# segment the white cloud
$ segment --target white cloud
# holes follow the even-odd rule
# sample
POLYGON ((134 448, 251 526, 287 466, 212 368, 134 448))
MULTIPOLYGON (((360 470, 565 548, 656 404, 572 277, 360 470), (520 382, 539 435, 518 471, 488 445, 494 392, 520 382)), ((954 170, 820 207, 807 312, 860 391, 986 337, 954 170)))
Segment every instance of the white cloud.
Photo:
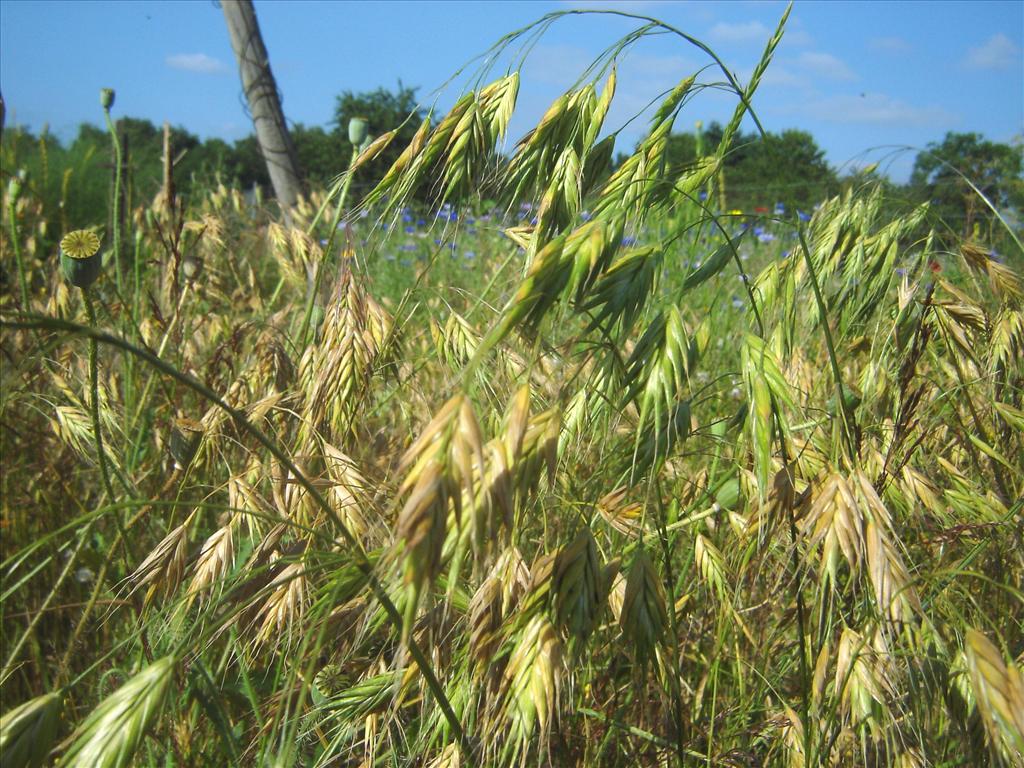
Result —
POLYGON ((891 54, 901 54, 908 53, 912 48, 911 44, 903 38, 898 36, 884 36, 871 38, 868 42, 868 46, 873 50, 891 54))
POLYGON ((166 58, 165 62, 171 68, 189 72, 205 74, 214 74, 226 71, 226 66, 220 60, 203 53, 185 53, 171 55, 166 58))
POLYGON ((1020 50, 1009 37, 1002 33, 997 33, 978 47, 970 47, 963 61, 965 67, 972 70, 1001 70, 1008 69, 1014 66, 1020 54, 1020 50))
POLYGON ((812 45, 814 41, 811 35, 804 29, 799 26, 799 19, 795 22, 791 19, 787 26, 783 36, 782 45, 796 46, 800 47, 812 45))
POLYGON ((833 80, 850 81, 858 79, 856 74, 843 62, 836 57, 828 53, 807 51, 800 54, 797 60, 800 67, 812 74, 833 80))
POLYGON ((940 107, 932 106, 918 107, 884 94, 876 93, 867 93, 859 95, 847 94, 828 97, 796 107, 792 111, 827 122, 851 124, 928 125, 949 125, 957 122, 957 116, 940 107))
POLYGON ((722 43, 763 42, 771 36, 772 31, 761 22, 756 20, 742 23, 734 23, 718 22, 710 30, 708 36, 712 41, 722 43))

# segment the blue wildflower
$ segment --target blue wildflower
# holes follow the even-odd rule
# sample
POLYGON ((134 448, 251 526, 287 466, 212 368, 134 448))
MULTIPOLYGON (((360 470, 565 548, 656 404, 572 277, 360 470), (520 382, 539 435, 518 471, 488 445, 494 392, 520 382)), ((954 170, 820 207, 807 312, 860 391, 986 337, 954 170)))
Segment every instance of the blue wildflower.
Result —
POLYGON ((809 221, 811 219, 811 215, 802 211, 798 209, 797 214, 799 220, 805 222, 809 221))

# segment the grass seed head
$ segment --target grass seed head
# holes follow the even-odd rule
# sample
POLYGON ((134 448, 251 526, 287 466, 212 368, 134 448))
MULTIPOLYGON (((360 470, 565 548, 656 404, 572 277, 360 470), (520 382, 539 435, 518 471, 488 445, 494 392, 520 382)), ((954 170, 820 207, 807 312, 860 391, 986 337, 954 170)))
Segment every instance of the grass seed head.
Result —
POLYGON ((629 571, 624 594, 619 622, 623 634, 631 643, 638 660, 642 663, 647 661, 663 638, 668 622, 665 593, 662 582, 649 557, 643 547, 638 547, 629 571))
POLYGON ((1024 677, 1015 663, 1005 662, 997 647, 981 632, 969 627, 966 634, 965 650, 972 689, 994 752, 1003 756, 1012 764, 1020 764, 1024 759, 1024 677))
POLYGON ((9 765, 13 768, 42 768, 54 744, 63 706, 63 697, 61 693, 53 692, 34 698, 10 710, 0 720, 0 752, 5 766, 9 765))
POLYGON ((156 661, 146 667, 97 706, 78 727, 73 734, 71 747, 62 755, 57 764, 61 768, 127 768, 134 763, 134 755, 144 736, 156 723, 169 692, 177 663, 173 656, 167 656, 156 661))

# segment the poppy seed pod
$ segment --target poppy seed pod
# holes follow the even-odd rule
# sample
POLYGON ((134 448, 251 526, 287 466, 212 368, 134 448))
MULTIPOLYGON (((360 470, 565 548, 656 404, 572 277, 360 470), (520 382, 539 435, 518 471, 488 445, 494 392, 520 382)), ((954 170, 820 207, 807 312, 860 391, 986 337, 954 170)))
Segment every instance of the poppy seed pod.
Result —
POLYGON ((61 265, 65 276, 72 285, 84 289, 92 285, 100 274, 102 258, 99 253, 100 241, 96 233, 90 230, 77 230, 66 234, 60 243, 60 255, 61 265))
POLYGON ((100 101, 101 106, 105 111, 109 111, 113 106, 115 98, 115 91, 110 88, 101 88, 100 101))
POLYGON ((362 117, 352 117, 348 123, 348 137, 351 144, 355 147, 359 147, 367 137, 368 133, 368 122, 366 118, 362 117))
POLYGON ((20 175, 12 175, 9 180, 7 189, 7 193, 11 206, 17 203, 21 195, 23 187, 23 181, 20 175))

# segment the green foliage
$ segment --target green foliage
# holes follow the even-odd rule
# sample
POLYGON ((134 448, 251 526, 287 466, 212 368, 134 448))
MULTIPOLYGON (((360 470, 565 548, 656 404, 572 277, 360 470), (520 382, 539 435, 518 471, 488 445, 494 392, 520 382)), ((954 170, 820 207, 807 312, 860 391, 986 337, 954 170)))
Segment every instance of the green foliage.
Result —
MULTIPOLYGON (((316 214, 326 192, 314 190, 284 225, 236 187, 192 185, 177 213, 147 199, 156 130, 143 122, 123 124, 140 149, 124 237, 138 253, 129 271, 109 258, 88 293, 70 289, 46 258, 45 231, 59 229, 60 211, 43 203, 53 147, 44 140, 33 156, 39 187, 4 186, 0 265, 8 279, 0 292, 0 484, 1 745, 17 763, 71 765, 349 765, 508 768, 526 765, 994 765, 1021 764, 1024 700, 1019 654, 1024 556, 1019 541, 1024 485, 1024 289, 1018 269, 970 243, 946 250, 926 226, 928 205, 904 210, 867 177, 819 203, 809 220, 767 217, 742 236, 734 218, 712 220, 694 196, 716 180, 720 158, 745 157, 723 129, 708 130, 697 162, 666 159, 670 125, 696 78, 682 78, 633 152, 611 176, 584 170, 605 163, 610 146, 596 141, 615 88, 608 68, 561 96, 506 164, 492 154, 515 101, 515 72, 465 94, 436 126, 430 117, 339 231, 316 214), (501 201, 538 196, 534 206, 402 210, 415 189, 468 191, 488 173, 501 201)), ((786 146, 824 173, 806 136, 781 137, 745 167, 763 175, 786 146)), ((236 147, 203 145, 193 177, 230 168, 236 147)), ((298 128, 311 163, 332 163, 332 132, 298 128)), ((78 147, 106 145, 104 134, 84 128, 78 147)), ((755 71, 771 60, 785 16, 755 71)), ((533 26, 503 39, 533 42, 533 26)), ((104 221, 106 198, 89 215, 104 221)))
POLYGON ((377 157, 361 169, 356 184, 359 190, 362 179, 379 180, 398 157, 416 133, 426 114, 416 99, 416 88, 406 86, 399 82, 395 91, 381 87, 374 91, 362 92, 343 91, 336 99, 334 114, 332 136, 338 147, 339 160, 334 167, 335 175, 345 169, 352 152, 352 146, 348 139, 348 122, 351 117, 366 118, 370 137, 376 137, 388 131, 398 130, 395 138, 377 157))
POLYGON ((290 132, 296 151, 300 168, 308 184, 314 188, 326 187, 348 164, 351 148, 347 146, 343 136, 337 131, 328 131, 319 126, 306 126, 300 123, 292 127, 290 132))
MULTIPOLYGON (((824 158, 824 152, 807 131, 790 129, 778 134, 769 132, 763 138, 757 133, 737 133, 725 157, 724 182, 727 208, 751 211, 758 207, 774 208, 776 203, 783 203, 790 212, 795 209, 809 210, 814 204, 838 190, 838 180, 835 172, 824 158)), ((696 162, 697 136, 692 133, 675 133, 670 136, 666 156, 671 166, 680 170, 696 162)), ((706 147, 718 147, 725 130, 717 123, 713 123, 703 131, 702 141, 706 147)))
POLYGON ((980 195, 984 195, 995 208, 1024 210, 1024 144, 1009 145, 988 140, 976 133, 962 133, 948 132, 941 142, 930 143, 926 151, 917 154, 909 186, 916 197, 930 202, 934 213, 958 236, 969 238, 976 236, 976 229, 989 240, 998 223, 995 216, 980 195))

